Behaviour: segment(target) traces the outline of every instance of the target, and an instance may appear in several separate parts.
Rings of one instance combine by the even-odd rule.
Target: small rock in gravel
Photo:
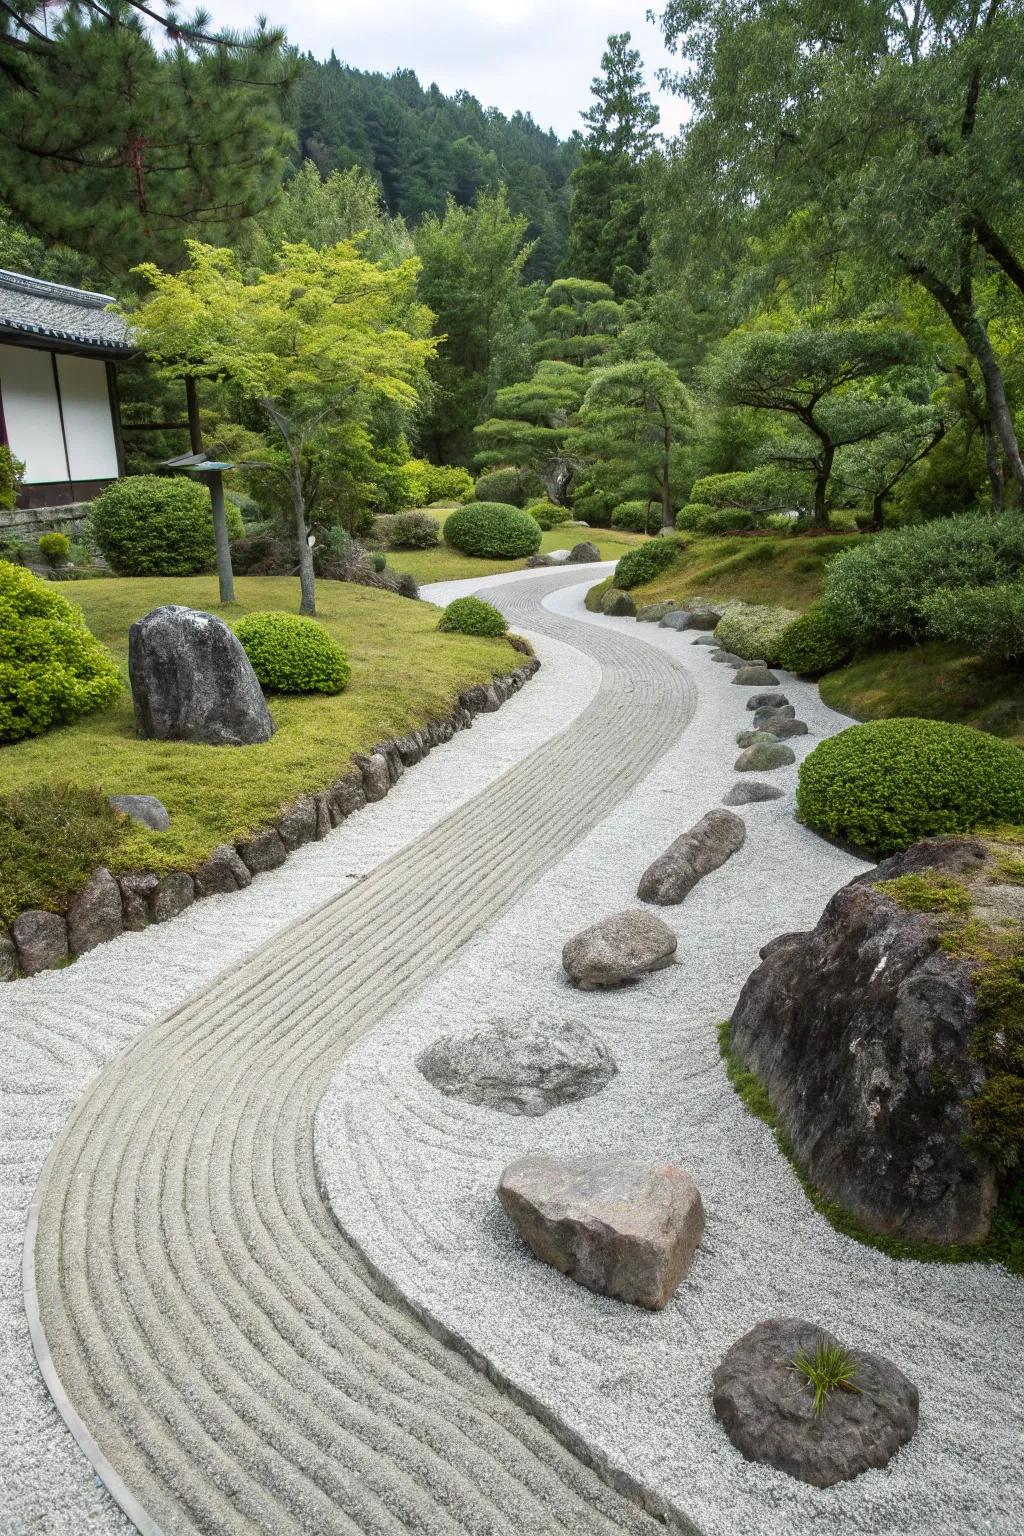
[[[428,1081],[446,1095],[509,1114],[534,1116],[601,1091],[619,1070],[611,1049],[580,1022],[537,1016],[515,1021],[499,1020],[468,1035],[443,1035],[420,1054],[415,1065]]]
[[[745,665],[743,658],[722,649],[718,649],[711,653],[711,658],[714,662],[730,666],[736,668]]]
[[[776,739],[774,735],[763,729],[748,729],[739,732],[736,737],[736,744],[743,749],[761,742],[770,742]]]
[[[696,646],[715,647],[718,643],[713,633],[700,633],[691,643]]]
[[[0,924],[0,981],[10,981],[15,979],[18,973],[18,958],[16,946],[6,927]]]
[[[574,564],[600,562],[601,557],[600,551],[596,544],[591,541],[582,541],[572,546],[567,559],[567,563]]]
[[[778,682],[777,677],[766,666],[745,664],[737,670],[733,682],[742,686],[765,686]]]
[[[637,611],[635,601],[629,593],[616,589],[612,589],[602,597],[601,610],[606,616],[625,617],[635,617]]]
[[[302,795],[285,810],[278,821],[278,833],[290,853],[299,847],[316,839],[317,829],[317,815],[315,802],[310,795]]]
[[[69,955],[67,930],[64,918],[58,914],[35,909],[20,913],[11,924],[11,933],[16,946],[20,968],[27,977],[65,961]]]
[[[820,1346],[840,1345],[834,1334],[801,1319],[775,1318],[757,1324],[728,1350],[714,1373],[713,1409],[733,1444],[747,1460],[768,1464],[816,1487],[827,1487],[887,1464],[898,1449],[912,1439],[918,1424],[918,1389],[891,1361],[873,1354],[851,1350],[853,1391],[834,1387],[816,1412],[814,1386],[793,1364],[801,1353],[810,1358]]]
[[[791,720],[795,718],[795,707],[789,704],[778,706],[762,706],[754,712],[753,724],[756,728],[770,721]]]
[[[723,798],[723,805],[734,805],[755,803],[782,798],[784,792],[779,786],[753,781],[741,781],[732,786]]]
[[[170,816],[164,804],[155,796],[128,794],[108,795],[108,801],[114,809],[127,815],[141,825],[155,831],[166,831],[170,825]]]
[[[150,910],[153,921],[157,923],[170,920],[178,915],[195,901],[195,888],[193,878],[185,872],[175,871],[162,877],[150,899]]]
[[[780,692],[765,692],[751,695],[745,703],[748,710],[755,711],[765,708],[776,708],[787,706],[789,702],[787,696]]]
[[[760,727],[761,733],[766,733],[779,740],[785,740],[804,735],[809,733],[809,728],[805,722],[794,719],[779,719],[766,722]]]
[[[795,756],[792,749],[780,743],[759,743],[744,750],[735,761],[734,768],[736,772],[768,771],[795,763]]]
[[[636,616],[639,622],[658,622],[674,609],[675,605],[670,601],[664,601],[647,605],[639,609]]]
[[[117,882],[106,868],[101,868],[95,872],[85,886],[74,894],[69,902],[67,915],[68,943],[71,953],[78,956],[119,935],[124,930],[121,893]]]
[[[256,832],[250,840],[237,844],[237,851],[252,875],[275,869],[284,863],[287,857],[287,851],[280,836],[275,828],[267,828]]]
[[[196,896],[201,897],[231,892],[247,887],[251,882],[253,876],[233,845],[223,844],[217,846],[196,872],[194,878]]]
[[[564,564],[569,562],[571,551],[567,549],[552,550],[546,557],[547,563],[553,566]]]
[[[681,632],[689,627],[692,612],[686,609],[675,609],[668,612],[659,622],[659,627]]]
[[[129,873],[119,876],[118,881],[122,896],[124,927],[131,931],[140,931],[146,928],[150,920],[149,899],[159,884],[159,879],[155,874],[147,872],[141,873]]]
[[[693,610],[689,616],[688,628],[710,631],[716,628],[722,617],[722,612],[718,610],[704,608]]]
[[[562,964],[569,978],[583,990],[619,984],[673,963],[677,946],[676,934],[660,919],[647,911],[631,909],[607,917],[581,931],[566,943],[562,952]]]
[[[705,814],[692,828],[674,841],[664,853],[649,866],[641,879],[637,893],[640,900],[661,906],[679,904],[703,877],[725,863],[744,844],[746,829],[741,818],[726,810],[714,809]]]
[[[561,1159],[541,1152],[519,1158],[503,1170],[498,1187],[499,1199],[533,1254],[591,1291],[651,1309],[663,1309],[689,1271],[703,1233],[704,1215],[699,1191],[690,1174],[675,1166],[607,1158]]]

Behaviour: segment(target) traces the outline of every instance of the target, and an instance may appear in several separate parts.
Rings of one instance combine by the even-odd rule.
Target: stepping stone
[[[737,670],[733,680],[737,684],[743,686],[761,686],[773,683],[778,681],[777,677],[764,665],[755,665],[745,664]]]
[[[766,722],[759,728],[762,733],[766,733],[780,740],[784,740],[808,734],[809,730],[805,722],[794,719],[779,719]]]
[[[714,662],[724,664],[736,668],[746,667],[745,659],[721,649],[720,649],[713,652],[711,658]]]
[[[791,720],[795,718],[795,708],[789,704],[780,706],[763,706],[755,710],[753,723],[756,728],[770,721],[776,721],[786,719]]]
[[[170,825],[170,816],[164,804],[155,796],[128,794],[118,794],[108,796],[109,803],[113,809],[127,815],[136,822],[154,831],[166,831]]]
[[[642,901],[663,906],[679,904],[703,877],[726,862],[744,844],[746,829],[741,818],[728,811],[715,809],[709,812],[688,831],[675,840],[664,853],[649,866],[641,879],[637,894]]]
[[[799,1357],[812,1357],[820,1346],[840,1346],[834,1335],[807,1321],[779,1317],[760,1322],[728,1350],[714,1373],[713,1407],[730,1440],[747,1460],[767,1464],[813,1486],[828,1487],[884,1465],[913,1437],[918,1425],[919,1396],[917,1387],[892,1362],[880,1356],[851,1349],[851,1390],[834,1387],[816,1409],[814,1386],[793,1363]]]
[[[753,781],[739,781],[723,796],[723,805],[735,805],[762,802],[782,798],[785,793],[779,786]]]
[[[513,1115],[542,1115],[559,1106],[599,1093],[617,1073],[618,1065],[610,1048],[584,1025],[568,1019],[531,1017],[516,1021],[499,1020],[467,1035],[446,1034],[419,1054],[416,1064],[422,1075],[444,1095]]]
[[[736,772],[768,771],[793,764],[796,759],[792,749],[782,744],[758,743],[745,749],[736,760],[734,767]]]
[[[702,633],[691,642],[693,645],[710,647],[717,646],[718,643],[713,634]]]
[[[765,708],[777,708],[789,705],[788,697],[782,692],[766,692],[752,695],[746,701],[747,710],[755,711]]]
[[[736,737],[736,744],[742,748],[747,748],[761,742],[771,742],[776,739],[774,735],[763,729],[748,729],[738,733]]]
[[[643,910],[631,909],[607,917],[581,931],[566,943],[562,952],[562,964],[571,981],[584,990],[619,984],[673,964],[677,945],[676,934],[662,920]]]
[[[500,1201],[534,1255],[591,1291],[654,1310],[664,1308],[690,1269],[704,1230],[704,1212],[699,1190],[689,1173],[675,1166],[607,1158],[561,1159],[543,1152],[520,1157],[503,1171],[497,1188]]]

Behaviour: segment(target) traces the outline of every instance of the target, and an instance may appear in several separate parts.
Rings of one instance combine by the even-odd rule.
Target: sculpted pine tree
[[[660,359],[650,357],[621,363],[598,372],[589,387],[580,412],[582,450],[593,463],[592,476],[603,469],[622,484],[631,476],[642,481],[646,500],[660,503],[660,522],[666,529],[674,526],[676,496],[674,492],[687,467],[681,461],[681,452],[690,435],[694,418],[693,401],[673,370]]]

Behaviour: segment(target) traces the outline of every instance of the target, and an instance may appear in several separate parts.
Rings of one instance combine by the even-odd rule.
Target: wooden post
[[[221,604],[230,604],[235,602],[229,537],[226,515],[222,474],[218,469],[209,472],[205,477],[210,489],[215,537],[217,565]]]
[[[194,455],[203,451],[199,407],[195,380],[191,375],[185,378],[185,387],[191,450]]]

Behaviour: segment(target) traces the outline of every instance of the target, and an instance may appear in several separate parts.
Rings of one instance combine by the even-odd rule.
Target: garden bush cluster
[[[927,631],[931,637],[951,642],[969,653],[994,656],[1006,661],[1017,661],[1024,655],[1024,579],[1013,582],[999,583],[989,587],[943,588],[927,596],[921,606]]]
[[[264,612],[249,615],[236,626],[236,634],[247,654],[259,681],[264,688],[287,693],[315,692],[329,694],[341,693],[349,681],[350,669],[344,650],[316,620],[282,612]]]
[[[621,501],[611,512],[611,526],[637,533],[655,533],[660,525],[661,509],[657,504],[638,500]]]
[[[523,508],[531,501],[539,498],[543,493],[543,487],[537,476],[528,471],[509,467],[492,470],[483,474],[477,479],[474,491],[474,500],[485,503],[494,502]]]
[[[0,561],[0,635],[4,636],[0,659],[0,743],[19,740],[109,704],[118,697],[122,686],[117,666],[102,644],[88,631],[82,614],[51,586],[20,567]]]
[[[543,531],[547,531],[572,519],[572,511],[568,508],[556,505],[546,498],[530,502],[525,508],[526,512],[535,519]]]
[[[618,589],[628,590],[652,580],[672,565],[680,549],[679,543],[671,539],[659,538],[637,546],[618,559],[611,583]]]
[[[770,666],[781,665],[781,651],[787,631],[799,616],[792,610],[777,606],[736,604],[726,611],[715,630],[715,637],[725,650],[748,659],[761,658]]]
[[[535,554],[541,542],[541,529],[535,518],[513,505],[494,502],[477,501],[467,504],[450,515],[443,526],[445,543],[465,554],[495,559],[515,559]]]
[[[132,476],[113,482],[92,503],[92,523],[97,544],[115,574],[131,576],[182,576],[195,574],[206,568],[214,559],[215,545],[209,490],[187,477]],[[234,507],[239,535],[242,529],[240,512]]]
[[[472,596],[452,600],[445,609],[438,624],[439,630],[475,636],[494,637],[504,635],[508,628],[507,620],[495,606]]]
[[[778,649],[778,664],[787,670],[800,675],[815,677],[843,666],[850,658],[852,650],[839,634],[822,605],[816,604],[788,625],[781,637]]]
[[[1024,823],[1024,750],[971,727],[924,719],[890,719],[858,724],[819,744],[801,764],[797,797],[797,813],[808,826],[879,856],[886,856],[928,836],[966,831],[985,823]]]

